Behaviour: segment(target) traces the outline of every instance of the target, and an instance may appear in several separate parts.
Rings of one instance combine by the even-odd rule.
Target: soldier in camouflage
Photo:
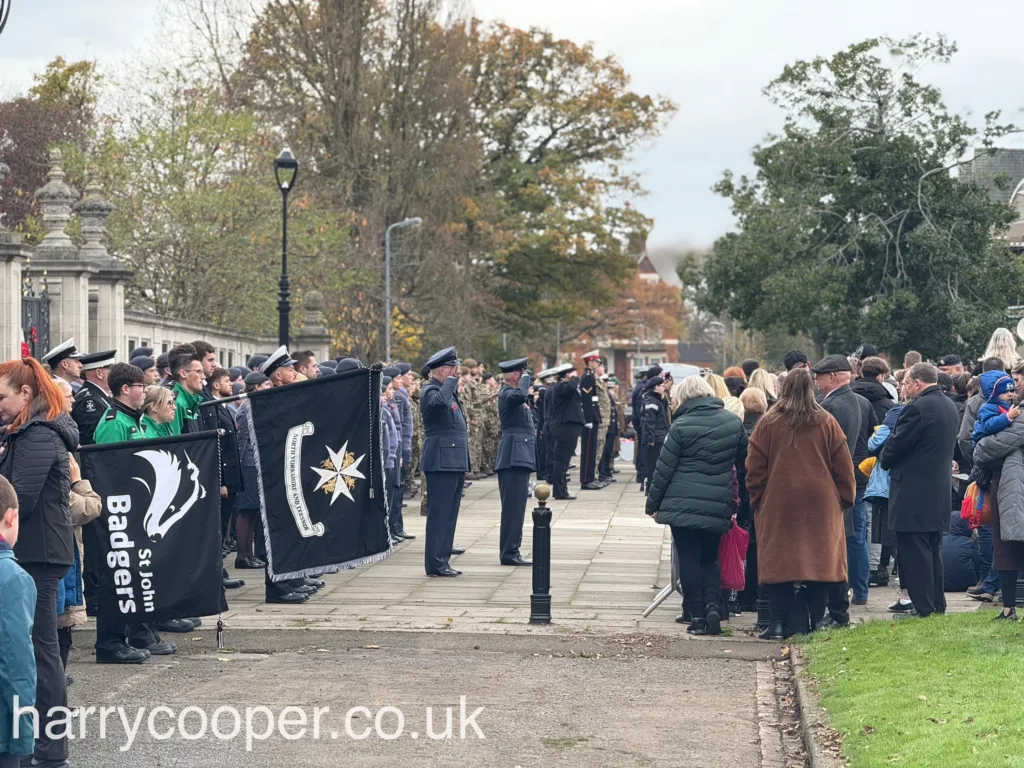
[[[600,427],[598,433],[596,454],[599,462],[599,474],[598,481],[605,484],[615,482],[610,473],[606,475],[600,473],[601,461],[605,454],[605,447],[610,429],[611,403],[608,392],[608,387],[606,379],[606,360],[602,357],[597,363],[595,369],[596,388],[600,418]]]
[[[472,358],[465,360],[465,366],[460,371],[464,395],[460,398],[464,404],[464,410],[468,423],[468,437],[470,456],[470,473],[466,476],[470,479],[481,479],[487,476],[482,472],[483,460],[483,454],[482,450],[484,430],[482,403],[482,394],[483,385],[476,371],[482,372],[482,367]]]
[[[482,382],[482,397],[481,408],[483,425],[482,454],[482,462],[481,470],[489,476],[495,474],[495,467],[497,456],[497,450],[500,438],[500,421],[498,409],[498,398],[500,387],[498,380],[491,374],[485,373]]]

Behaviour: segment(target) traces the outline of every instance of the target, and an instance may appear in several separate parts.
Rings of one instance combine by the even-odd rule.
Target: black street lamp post
[[[279,345],[288,347],[289,341],[290,285],[287,269],[287,232],[288,210],[287,201],[289,193],[294,186],[298,172],[298,162],[289,148],[285,148],[274,161],[275,178],[282,195],[282,265],[279,286],[279,301],[278,305],[279,319]]]

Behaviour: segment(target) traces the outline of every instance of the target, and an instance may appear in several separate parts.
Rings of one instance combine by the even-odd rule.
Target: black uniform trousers
[[[598,466],[598,477],[607,479],[611,477],[612,473],[611,468],[615,441],[617,437],[617,433],[609,430]]]
[[[636,468],[638,480],[642,482],[646,479],[646,474],[644,468],[644,457],[645,449],[642,437],[642,431],[638,427],[634,440],[634,463]]]
[[[500,561],[503,563],[519,556],[529,490],[529,482],[532,470],[525,468],[514,467],[497,471],[501,504],[500,543]]]
[[[154,624],[148,623],[125,624],[118,621],[111,621],[101,612],[96,618],[96,637],[95,650],[98,657],[109,657],[127,645],[137,648],[144,648],[162,641],[160,636]]]
[[[465,476],[464,472],[425,472],[427,488],[427,516],[425,540],[425,570],[427,574],[436,573],[450,568],[449,560],[454,543],[455,530],[463,493]]]
[[[923,617],[935,613],[943,614],[946,610],[943,571],[940,551],[943,534],[939,532],[897,532],[897,551],[900,585],[906,588],[917,612]]]
[[[33,580],[37,593],[32,632],[32,639],[36,668],[36,707],[40,737],[36,741],[34,755],[39,761],[61,761],[67,759],[69,752],[67,736],[53,740],[46,736],[46,726],[55,718],[47,715],[53,707],[67,707],[67,698],[65,670],[62,664],[57,634],[57,617],[56,606],[58,587],[68,570],[68,566],[39,563],[25,563],[21,566]]]
[[[584,428],[582,435],[581,451],[580,474],[581,484],[594,483],[596,478],[597,452],[598,435],[596,431],[600,428],[600,424],[594,424],[591,429]]]
[[[83,593],[87,614],[91,616],[97,616],[97,598],[99,587],[99,574],[104,566],[99,538],[102,534],[101,523],[98,519],[82,526],[83,554],[82,568],[83,582]]]
[[[402,470],[397,467],[393,469],[385,469],[386,481],[388,485],[388,496],[389,512],[388,516],[390,533],[393,535],[404,531],[404,519],[402,511],[404,500],[402,489]]]
[[[642,447],[643,452],[642,461],[642,468],[638,470],[641,474],[641,478],[646,481],[647,486],[649,489],[657,464],[657,462],[664,444],[664,439],[656,440],[653,445],[644,444]]]
[[[551,479],[554,491],[553,495],[555,499],[566,498],[568,494],[567,479],[570,463],[583,426],[577,423],[565,423],[551,426],[551,433],[553,440]]]
[[[554,485],[554,474],[555,440],[551,427],[546,427],[544,431],[545,455],[543,465],[539,465],[540,469],[543,473],[542,478],[550,484]]]

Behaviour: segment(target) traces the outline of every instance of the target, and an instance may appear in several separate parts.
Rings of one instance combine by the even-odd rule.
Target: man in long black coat
[[[937,385],[938,370],[929,363],[918,363],[911,368],[904,384],[904,395],[913,399],[904,408],[879,457],[879,464],[890,473],[889,515],[891,528],[896,532],[901,585],[908,590],[916,612],[921,616],[945,612],[946,607],[940,551],[943,533],[950,529],[950,514],[953,453],[959,424],[957,409]]]
[[[520,549],[531,475],[536,468],[536,427],[533,415],[528,406],[530,377],[526,371],[528,359],[523,358],[498,364],[506,380],[498,398],[498,407],[501,429],[501,436],[497,452],[496,466],[501,504],[500,547],[500,564],[514,566],[532,564],[521,556]]]

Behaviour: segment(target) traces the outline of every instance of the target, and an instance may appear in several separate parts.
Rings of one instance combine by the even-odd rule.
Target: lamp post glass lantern
[[[279,344],[287,347],[289,343],[290,285],[287,269],[287,226],[288,210],[287,201],[289,192],[294,188],[298,173],[298,162],[289,148],[285,148],[274,161],[275,180],[282,195],[282,266],[279,284]]]
[[[417,227],[422,224],[422,219],[418,217],[404,219],[391,225],[386,229],[385,238],[385,344],[385,360],[391,362],[391,273],[390,269],[391,255],[391,250],[390,246],[391,234],[394,229],[402,229],[410,227]]]

